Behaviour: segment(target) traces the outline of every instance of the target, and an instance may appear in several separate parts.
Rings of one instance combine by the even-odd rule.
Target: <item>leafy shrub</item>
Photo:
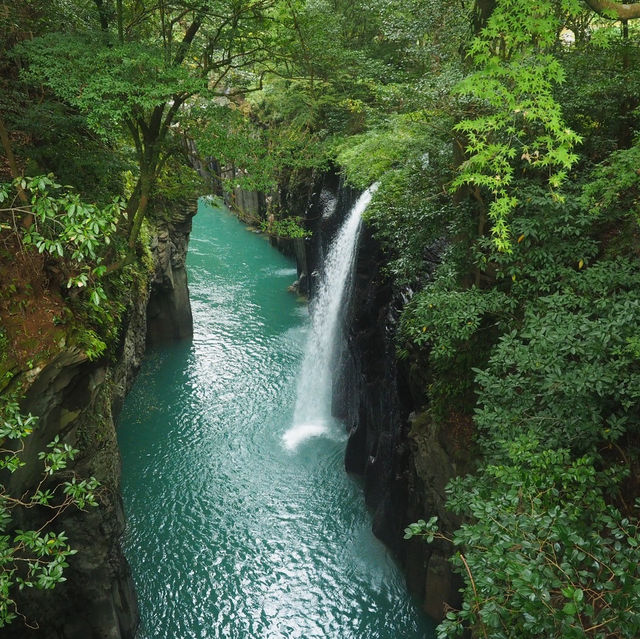
[[[607,502],[612,489],[624,473],[621,469],[598,470],[594,456],[573,457],[567,449],[541,450],[538,440],[524,436],[502,444],[504,463],[487,465],[478,475],[455,479],[448,488],[450,509],[468,519],[450,540],[458,550],[452,560],[455,568],[465,579],[464,602],[461,611],[450,611],[438,628],[438,638],[458,637],[465,626],[471,627],[476,635],[492,639],[543,637],[550,639],[616,638],[635,639],[640,631],[640,610],[636,604],[640,595],[640,569],[637,558],[640,541],[640,522],[636,513],[627,517]],[[406,537],[423,536],[429,541],[443,536],[437,529],[435,517],[428,522],[420,521],[406,529]]]
[[[14,598],[15,590],[24,588],[51,589],[64,580],[64,569],[68,567],[67,558],[77,552],[69,546],[65,533],[52,531],[51,523],[72,505],[81,509],[98,506],[96,492],[99,484],[93,477],[81,480],[73,472],[68,480],[55,482],[55,474],[64,470],[69,474],[68,465],[79,451],[56,436],[38,456],[42,464],[41,479],[38,485],[27,492],[18,496],[11,494],[6,483],[0,483],[0,629],[12,622],[19,613]],[[22,456],[25,440],[37,426],[37,418],[31,414],[23,416],[15,399],[10,397],[0,408],[0,470],[12,474],[25,465]],[[17,509],[32,509],[37,507],[47,509],[48,521],[38,530],[13,530],[14,522],[13,511]]]
[[[476,371],[479,390],[479,407],[475,420],[487,439],[508,438],[523,432],[532,432],[545,447],[568,446],[578,451],[589,451],[603,440],[615,441],[628,431],[638,432],[640,397],[640,362],[628,344],[637,339],[640,322],[640,277],[636,264],[627,259],[599,263],[566,279],[564,292],[538,298],[527,306],[521,328],[503,335],[494,349],[486,369]]]
[[[305,229],[302,225],[303,219],[300,217],[287,217],[280,220],[261,220],[260,227],[263,232],[279,237],[294,239],[306,238],[311,236],[311,232]]]
[[[53,176],[38,176],[27,178],[18,178],[12,185],[0,183],[0,202],[8,202],[10,211],[20,214],[31,214],[34,221],[22,233],[23,244],[55,259],[64,259],[68,277],[66,287],[86,290],[90,301],[97,306],[106,299],[100,280],[107,270],[101,259],[110,244],[123,209],[123,203],[116,197],[109,206],[101,207],[83,202],[78,194],[64,189],[53,180]],[[17,206],[15,194],[20,188],[31,195],[27,206]]]

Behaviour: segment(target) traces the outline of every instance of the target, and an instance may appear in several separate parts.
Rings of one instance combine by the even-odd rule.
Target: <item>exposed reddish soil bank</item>
[[[15,235],[2,228],[0,235],[0,326],[4,334],[0,349],[6,356],[10,353],[11,362],[6,362],[1,371],[6,372],[6,367],[13,368],[17,371],[31,369],[41,360],[51,355],[64,345],[64,330],[60,324],[65,321],[65,314],[69,313],[57,283],[52,286],[52,277],[46,272],[44,258],[33,251],[20,246]]]

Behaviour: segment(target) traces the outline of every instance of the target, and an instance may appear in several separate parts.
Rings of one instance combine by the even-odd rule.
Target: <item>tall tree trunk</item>
[[[472,23],[474,34],[477,34],[484,28],[496,5],[497,0],[476,0],[473,14]]]
[[[155,177],[154,170],[150,170],[144,166],[141,171],[141,175],[131,196],[127,204],[126,210],[126,215],[122,221],[126,223],[127,237],[127,252],[124,258],[111,263],[107,268],[107,273],[111,273],[119,270],[126,265],[135,262],[135,248],[137,240],[149,203],[151,192]]]
[[[122,0],[116,0],[116,14],[118,34],[118,39],[121,45],[124,41],[123,24],[123,13]]]
[[[94,0],[98,12],[101,29],[105,34],[108,30],[108,10],[104,3],[104,0]]]
[[[631,84],[625,86],[618,110],[617,127],[617,139],[619,148],[627,149],[633,145],[635,119],[633,114],[638,105],[638,99],[633,91],[629,91],[626,86],[634,86]],[[629,33],[628,20],[621,20],[622,47],[621,64],[623,77],[635,72],[631,67],[632,62],[631,47],[635,46],[629,38]]]
[[[136,211],[131,222],[128,241],[128,245],[129,251],[134,251],[137,240],[148,206],[154,179],[154,168],[145,168],[141,174],[140,183],[140,194]]]
[[[139,178],[127,203],[125,210],[126,229],[128,233],[132,225],[135,214],[138,209],[141,191],[141,179]]]
[[[8,161],[11,174],[14,179],[18,179],[21,175],[18,169],[17,163],[14,156],[8,131],[1,116],[0,117],[0,139]],[[29,206],[29,200],[21,185],[17,184],[18,197],[25,206]],[[33,222],[33,215],[30,212],[23,217],[22,223],[24,227],[28,229]]]

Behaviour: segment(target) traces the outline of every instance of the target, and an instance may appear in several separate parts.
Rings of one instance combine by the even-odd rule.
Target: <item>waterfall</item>
[[[375,183],[360,196],[348,215],[329,249],[315,297],[310,308],[311,328],[307,343],[298,386],[293,425],[283,436],[285,447],[294,450],[300,442],[310,437],[317,436],[328,432],[331,422],[332,377],[343,297],[352,273],[362,215],[377,188]]]

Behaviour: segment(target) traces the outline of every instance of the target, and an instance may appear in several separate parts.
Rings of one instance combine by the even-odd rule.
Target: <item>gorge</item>
[[[640,628],[640,4],[593,0],[0,0],[0,633],[8,639],[133,639],[139,626],[144,639],[219,636],[438,637],[442,639],[638,639]],[[223,210],[221,199],[247,227]]]
[[[322,423],[308,421],[319,414],[306,414],[305,380],[298,377],[310,328],[305,309],[286,289],[295,275],[295,265],[270,247],[263,237],[251,234],[229,213],[203,203],[195,220],[188,261],[194,321],[193,344],[182,342],[152,349],[124,407],[118,436],[123,458],[123,493],[129,521],[125,547],[138,589],[142,621],[140,637],[247,637],[422,638],[430,636],[431,626],[405,591],[404,578],[388,551],[374,538],[359,482],[344,474],[343,461],[346,434],[340,422],[329,419],[326,390],[316,384],[331,384],[331,379],[321,379],[322,356],[308,352],[315,398],[324,396]],[[351,252],[365,198],[347,223],[347,236],[340,247],[340,255]],[[337,292],[331,321],[338,321],[341,295]],[[341,275],[346,285],[350,260],[347,254]]]

